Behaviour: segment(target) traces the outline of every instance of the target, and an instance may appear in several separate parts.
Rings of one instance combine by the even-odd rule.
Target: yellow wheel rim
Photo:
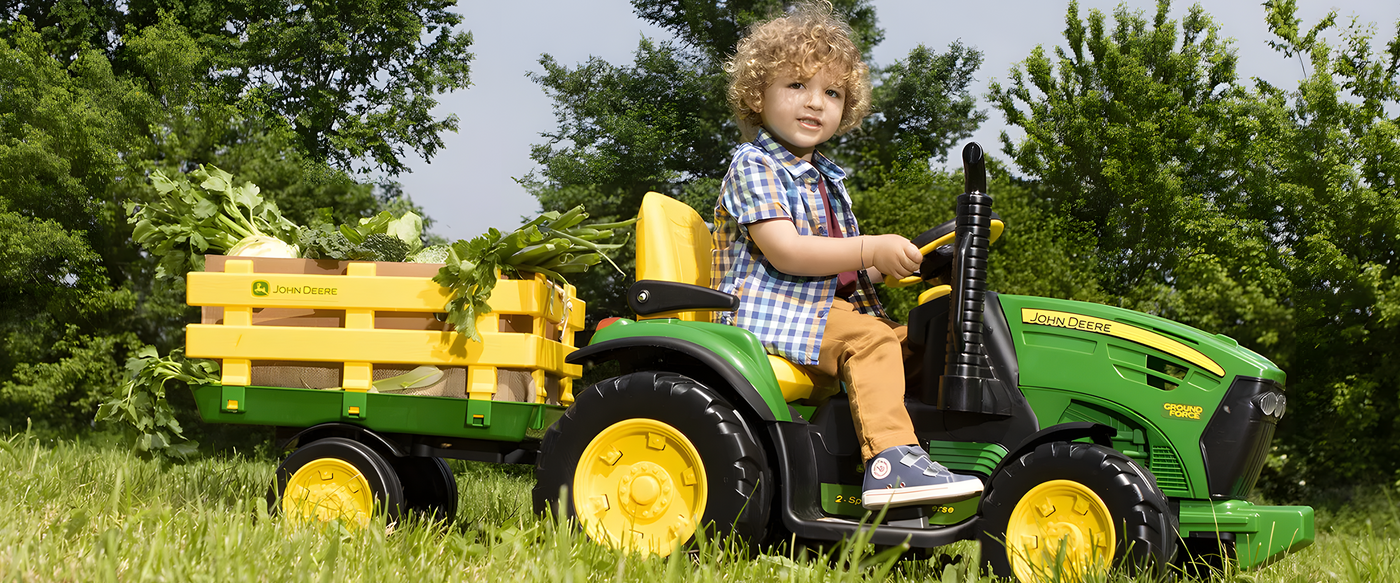
[[[597,435],[585,449],[574,474],[573,505],[586,533],[594,540],[610,546],[666,556],[678,545],[689,540],[704,513],[707,499],[707,479],[699,453],[690,441],[671,425],[651,419],[629,419],[614,424]]]
[[[1072,480],[1055,480],[1040,484],[1032,489],[1018,502],[1011,515],[1006,532],[1006,542],[1014,574],[1022,582],[1049,580],[1084,581],[1089,574],[1106,574],[1116,550],[1116,533],[1112,516],[1102,499],[1088,487]]]
[[[333,458],[320,458],[311,461],[296,471],[287,481],[281,500],[281,509],[291,522],[301,524],[314,520],[324,522],[340,519],[348,525],[364,526],[368,524],[374,505],[374,497],[369,484],[360,471],[348,462]]]

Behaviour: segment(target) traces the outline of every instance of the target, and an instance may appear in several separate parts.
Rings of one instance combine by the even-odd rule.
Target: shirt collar
[[[838,183],[846,177],[846,173],[836,164],[830,160],[819,151],[815,151],[813,157],[813,163],[809,163],[797,157],[776,141],[765,127],[759,126],[757,136],[753,142],[756,146],[775,158],[795,176],[800,177],[815,171]]]

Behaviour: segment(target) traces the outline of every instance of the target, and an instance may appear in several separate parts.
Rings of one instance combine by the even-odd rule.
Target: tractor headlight
[[[1286,406],[1286,398],[1281,394],[1273,392],[1263,392],[1254,399],[1265,415],[1279,419],[1283,416]]]

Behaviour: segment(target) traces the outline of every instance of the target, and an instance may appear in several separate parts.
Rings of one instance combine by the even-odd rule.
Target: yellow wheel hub
[[[348,462],[334,458],[318,458],[299,468],[288,480],[281,499],[281,511],[294,523],[301,524],[314,520],[325,522],[341,519],[348,525],[364,526],[368,524],[374,505],[374,497],[370,487],[360,471]]]
[[[610,546],[666,556],[678,545],[690,540],[705,510],[707,495],[705,471],[699,453],[685,436],[669,424],[649,419],[628,419],[610,426],[593,439],[584,450],[574,476],[573,502],[576,512],[588,535],[596,541]]]
[[[1072,480],[1053,480],[1034,487],[1018,502],[1011,515],[1006,534],[1006,542],[1014,574],[1022,582],[1057,580],[1084,581],[1091,574],[1106,574],[1116,550],[1116,532],[1112,516],[1102,499],[1088,487]]]

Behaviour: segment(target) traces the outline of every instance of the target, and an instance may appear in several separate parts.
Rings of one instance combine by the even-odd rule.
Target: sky
[[[640,38],[669,38],[670,34],[637,18],[628,0],[501,2],[497,0],[459,0],[456,9],[464,18],[461,28],[474,34],[471,87],[439,97],[435,116],[457,115],[460,131],[444,134],[444,145],[430,162],[410,156],[408,164],[412,172],[395,178],[436,223],[431,230],[452,240],[473,237],[491,228],[512,229],[541,210],[536,200],[515,181],[538,166],[529,158],[531,144],[542,144],[557,125],[550,98],[526,75],[543,72],[538,59],[544,53],[571,67],[596,56],[618,65],[630,64]],[[978,141],[993,157],[1000,156],[999,134],[1007,130],[1014,138],[1020,137],[984,99],[990,80],[1006,81],[1013,65],[1025,59],[1036,45],[1061,46],[1067,0],[1004,0],[998,3],[937,0],[872,0],[885,40],[873,50],[869,60],[883,66],[901,59],[920,43],[942,53],[956,39],[983,52],[984,58],[971,91],[989,117],[968,141]],[[1221,35],[1235,39],[1241,78],[1257,77],[1291,89],[1303,75],[1298,59],[1285,59],[1266,45],[1269,35],[1259,0],[1203,2],[1206,11],[1221,25]],[[1396,0],[1300,0],[1298,14],[1306,28],[1335,8],[1343,26],[1355,15],[1361,23],[1374,23],[1381,47],[1395,34],[1400,5]],[[1095,7],[1111,15],[1119,0],[1080,0],[1081,18]],[[1152,16],[1155,0],[1129,0],[1123,4]],[[1179,21],[1192,3],[1176,1],[1171,16]],[[956,162],[961,145],[948,158]]]

